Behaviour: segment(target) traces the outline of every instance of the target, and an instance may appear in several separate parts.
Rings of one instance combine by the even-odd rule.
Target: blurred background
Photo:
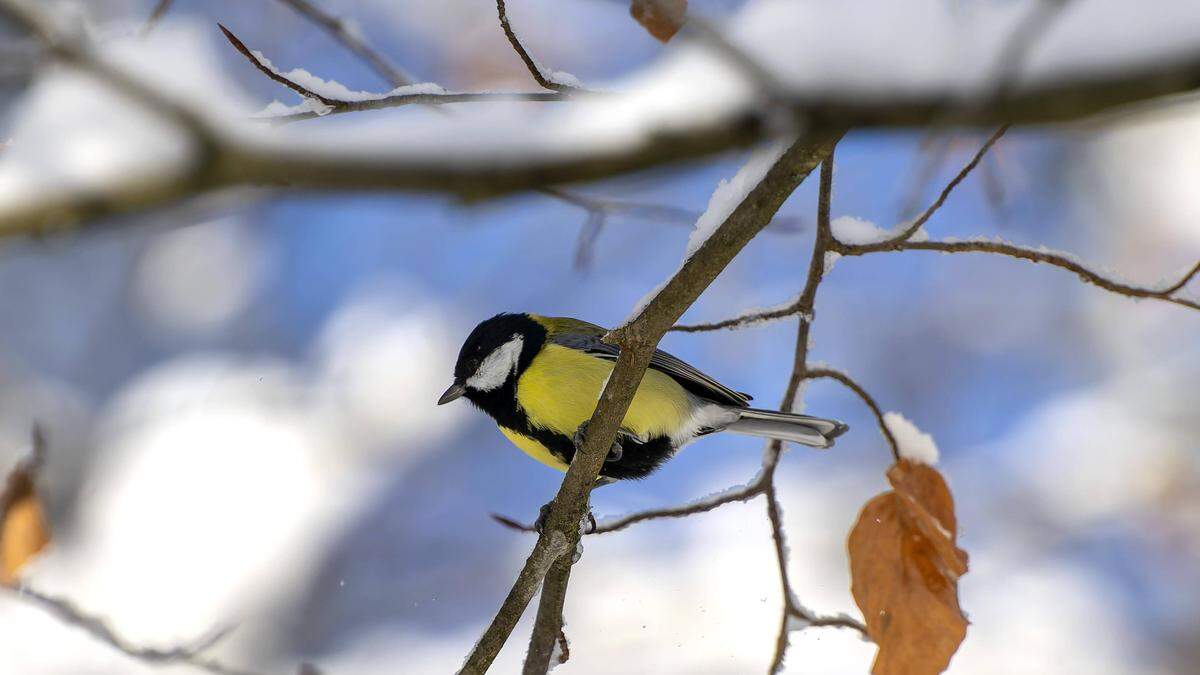
[[[419,196],[256,193],[204,200],[75,234],[0,245],[0,462],[6,472],[26,446],[35,419],[48,430],[49,456],[43,480],[56,540],[27,573],[30,585],[74,600],[141,645],[171,645],[232,625],[213,655],[263,672],[292,672],[304,660],[335,674],[453,672],[498,607],[533,540],[492,523],[491,511],[531,521],[562,478],[509,446],[488,419],[465,404],[435,408],[462,339],[476,322],[502,310],[569,315],[611,325],[678,266],[689,231],[687,219],[637,214],[609,218],[582,265],[574,260],[586,211],[539,194],[469,205]],[[900,411],[937,440],[960,514],[961,544],[972,558],[960,592],[972,625],[950,673],[1185,673],[1200,669],[1200,314],[1183,307],[1110,295],[1059,270],[1002,258],[910,252],[840,260],[820,290],[812,358],[849,371],[888,410]],[[1200,108],[1176,105],[1169,110],[1068,128],[1010,132],[927,226],[933,237],[988,236],[1071,251],[1095,267],[1146,285],[1175,277],[1200,255]],[[682,520],[647,523],[588,540],[567,601],[568,673],[761,673],[771,659],[781,600],[762,500]],[[888,453],[868,412],[848,392],[822,382],[806,391],[807,411],[848,421],[852,430],[830,453],[791,449],[778,471],[795,586],[802,602],[822,612],[853,612],[843,541],[863,502],[884,488]],[[418,77],[454,89],[530,90],[528,74],[499,31],[491,0],[323,0],[322,6],[353,21],[370,42]],[[266,80],[220,39],[218,20],[284,69],[300,67],[363,91],[390,88],[337,43],[279,2],[177,0],[157,30],[196,30],[254,108],[297,97]],[[833,212],[890,227],[927,203],[983,142],[982,134],[856,133],[838,146]],[[509,3],[512,23],[539,61],[600,86],[648,62],[665,49],[628,18],[628,5],[600,0],[522,0]],[[788,300],[799,291],[808,264],[816,180],[806,183],[686,316],[688,322],[715,320]],[[195,672],[183,665],[158,670],[123,656],[10,594],[0,594],[0,672],[32,675]],[[608,486],[593,497],[598,516],[680,503],[750,479],[760,466],[761,442],[731,435],[697,442],[646,481]],[[663,347],[768,405],[779,400],[789,374],[795,324],[785,321],[734,332],[668,335]],[[744,156],[579,187],[584,195],[702,211],[717,181],[734,175]],[[874,649],[843,630],[793,632],[788,673],[863,673]],[[154,2],[95,0],[64,4],[101,39],[136,34]],[[32,97],[22,44],[9,39],[7,66],[0,68],[0,139],[19,123]],[[501,655],[495,672],[515,672],[524,654],[528,619]],[[693,0],[691,9],[718,20],[743,3]],[[430,115],[418,108],[362,115]]]

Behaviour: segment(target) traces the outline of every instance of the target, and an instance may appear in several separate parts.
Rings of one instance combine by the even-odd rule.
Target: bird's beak
[[[458,399],[466,393],[466,389],[464,385],[456,382],[451,385],[440,397],[437,402],[438,405],[442,405]]]

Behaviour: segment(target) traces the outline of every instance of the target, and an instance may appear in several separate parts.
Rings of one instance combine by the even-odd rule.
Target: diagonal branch
[[[136,660],[153,665],[186,664],[216,675],[257,675],[251,671],[231,667],[202,654],[230,633],[228,628],[213,632],[190,645],[182,645],[165,648],[152,648],[133,644],[120,635],[102,618],[85,612],[69,600],[43,593],[27,586],[14,589],[19,597],[39,606],[65,624],[80,628],[93,638]]]
[[[173,0],[158,0],[140,29],[140,35],[144,37],[150,34],[170,8],[172,4]]]
[[[415,80],[379,52],[371,47],[357,31],[349,27],[346,22],[327,12],[308,0],[279,0],[322,29],[366,63],[379,75],[393,87],[398,87],[413,84]]]
[[[505,0],[496,0],[497,10],[499,22],[504,33],[510,44],[522,61],[532,77],[539,85],[546,89],[562,93],[566,93],[584,90],[582,88],[554,80],[543,73],[540,65],[536,62],[525,48],[511,26],[507,16]]]
[[[996,144],[1009,128],[1010,125],[1006,124],[999,127],[985,142],[966,164],[942,190],[934,201],[914,220],[896,235],[882,241],[859,246],[864,252],[886,249],[894,244],[909,241],[920,229],[942,206],[954,190],[979,164],[990,149]]]
[[[293,80],[286,77],[266,64],[223,24],[218,23],[219,28],[230,44],[261,72],[270,79],[288,88],[304,97],[316,100],[331,108],[337,108],[345,105],[349,102],[326,97],[301,85]]]

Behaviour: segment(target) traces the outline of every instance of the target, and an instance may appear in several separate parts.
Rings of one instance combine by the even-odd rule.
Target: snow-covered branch
[[[995,60],[1025,6],[990,8],[968,17],[948,18],[941,3],[871,3],[872,22],[857,20],[862,4],[763,2],[750,5],[722,28],[722,36],[775,79],[781,90],[768,111],[751,76],[700,40],[684,41],[656,63],[612,87],[613,94],[571,97],[572,105],[530,114],[504,116],[500,131],[494,107],[511,94],[399,91],[393,96],[370,95],[334,108],[349,111],[411,104],[492,101],[487,111],[472,109],[449,118],[377,120],[354,129],[328,124],[296,131],[254,125],[181,75],[162,72],[149,41],[127,47],[132,57],[115,61],[74,39],[59,37],[28,1],[1,0],[0,12],[45,40],[55,58],[108,89],[94,104],[165,118],[177,127],[168,145],[191,148],[169,156],[126,152],[113,169],[86,181],[62,180],[76,168],[43,148],[28,147],[18,119],[11,149],[0,164],[0,234],[31,234],[90,220],[168,205],[196,195],[242,186],[277,186],[314,190],[417,190],[479,198],[569,182],[587,181],[706,156],[777,135],[781,120],[816,133],[830,128],[1034,124],[1072,120],[1161,97],[1195,90],[1200,78],[1200,9],[1184,3],[1141,17],[1138,35],[1155,34],[1155,41],[1134,40],[1119,8],[1106,1],[1073,4],[1029,53],[1019,78],[998,94],[990,80]],[[92,115],[59,124],[65,140],[84,132],[123,148],[130,140]],[[562,100],[561,92],[519,94],[526,100]],[[61,117],[67,108],[27,113]],[[885,35],[867,34],[871,26],[890,26]],[[236,90],[226,82],[218,90]]]

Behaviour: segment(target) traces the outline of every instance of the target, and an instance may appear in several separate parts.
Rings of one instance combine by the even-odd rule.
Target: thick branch
[[[560,639],[564,639],[563,622],[563,612],[573,561],[571,556],[565,554],[553,564],[544,580],[535,621],[523,669],[523,675],[545,675],[555,664],[551,663],[555,645]]]

